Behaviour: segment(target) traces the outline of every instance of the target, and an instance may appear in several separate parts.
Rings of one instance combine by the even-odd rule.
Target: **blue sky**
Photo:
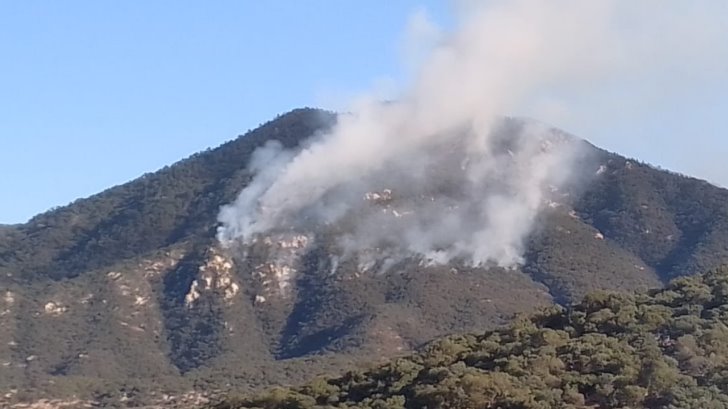
[[[219,145],[283,112],[299,106],[339,107],[337,102],[385,80],[399,84],[407,79],[402,67],[401,42],[407,20],[417,9],[426,8],[434,20],[448,28],[453,21],[446,1],[391,0],[383,3],[323,0],[295,1],[226,1],[204,2],[182,1],[0,1],[0,195],[0,223],[22,223],[34,214],[140,176],[205,148]],[[624,116],[607,127],[590,128],[586,120],[557,125],[613,150],[727,186],[723,163],[728,154],[728,84],[711,83],[656,98],[648,109]],[[597,107],[584,118],[601,115]]]

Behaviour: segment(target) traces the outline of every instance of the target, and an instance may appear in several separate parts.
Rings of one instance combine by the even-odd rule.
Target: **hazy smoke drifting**
[[[582,90],[607,82],[623,71],[632,69],[645,46],[644,37],[620,29],[626,15],[620,11],[625,2],[568,0],[489,2],[487,7],[469,8],[468,16],[456,32],[445,36],[424,60],[412,85],[392,104],[363,99],[353,104],[351,114],[341,115],[332,130],[300,150],[289,153],[273,142],[258,150],[251,166],[257,175],[233,204],[221,208],[219,238],[226,245],[234,241],[251,242],[259,234],[283,231],[320,232],[337,225],[342,256],[381,252],[380,257],[395,257],[392,249],[405,250],[437,263],[459,258],[474,264],[493,262],[505,267],[520,262],[524,241],[550,193],[568,180],[577,145],[534,123],[516,124],[497,120],[499,114],[510,113],[535,105],[553,90]]]

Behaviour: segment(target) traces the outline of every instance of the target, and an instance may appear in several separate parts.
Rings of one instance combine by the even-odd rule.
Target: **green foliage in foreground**
[[[332,408],[468,408],[536,409],[550,408],[728,408],[728,267],[702,275],[674,280],[664,289],[633,295],[599,292],[588,295],[582,302],[567,309],[555,307],[528,317],[518,317],[509,327],[479,335],[453,336],[431,343],[419,353],[367,371],[351,372],[336,378],[320,378],[302,387],[274,389],[262,395],[223,402],[216,405],[218,409],[256,408],[275,409]]]

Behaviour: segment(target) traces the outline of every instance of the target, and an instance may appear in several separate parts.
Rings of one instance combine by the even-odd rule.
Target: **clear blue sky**
[[[405,25],[412,12],[423,6],[440,24],[450,25],[449,5],[444,1],[393,0],[384,2],[319,0],[295,1],[78,1],[0,0],[0,223],[21,223],[36,213],[97,192],[173,162],[195,152],[222,143],[289,109],[326,103],[327,96],[349,95],[368,88],[380,78],[403,79],[399,46]],[[687,93],[680,100],[661,101],[653,113],[603,131],[604,135],[581,135],[622,153],[728,185],[722,162],[728,155],[728,108],[728,87]],[[677,136],[691,133],[691,139]]]

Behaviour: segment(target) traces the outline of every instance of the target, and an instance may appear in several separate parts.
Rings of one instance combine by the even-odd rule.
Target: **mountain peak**
[[[629,290],[658,286],[666,279],[710,268],[728,257],[724,244],[728,239],[728,191],[697,180],[670,173],[585,145],[589,153],[572,164],[585,179],[576,185],[547,184],[532,231],[524,237],[522,259],[510,268],[468,262],[458,257],[433,262],[401,245],[397,226],[422,218],[432,206],[444,211],[434,216],[463,211],[456,182],[464,159],[456,144],[432,150],[453,160],[436,161],[426,191],[382,175],[364,184],[347,186],[351,205],[344,218],[325,220],[307,212],[291,226],[272,229],[231,244],[217,241],[220,207],[234,202],[257,175],[251,165],[255,152],[273,140],[289,151],[306,147],[337,123],[337,117],[329,112],[307,108],[290,111],[236,139],[119,186],[40,215],[25,224],[0,229],[0,361],[5,375],[0,383],[2,391],[24,390],[26,399],[76,395],[118,403],[122,399],[150,402],[161,392],[177,396],[202,385],[213,384],[242,389],[302,381],[317,373],[403,353],[440,335],[491,328],[508,320],[514,314],[557,303],[566,304],[595,289]],[[392,233],[362,247],[349,246],[354,226]],[[454,243],[463,238],[440,231],[438,239]],[[500,152],[507,158],[510,141],[505,139]],[[429,230],[406,237],[413,242]],[[510,164],[502,170],[519,171]]]

